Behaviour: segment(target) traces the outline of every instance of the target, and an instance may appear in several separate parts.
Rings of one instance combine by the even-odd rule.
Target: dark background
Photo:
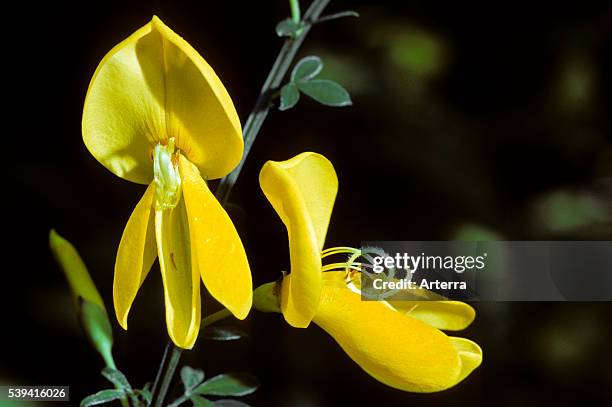
[[[283,160],[307,149],[325,154],[334,164],[341,182],[326,246],[359,245],[361,240],[427,240],[466,239],[549,240],[560,239],[611,240],[612,218],[611,38],[612,13],[608,2],[573,2],[572,6],[549,2],[424,2],[333,1],[328,10],[356,9],[362,17],[317,25],[308,37],[300,55],[319,54],[327,65],[321,76],[339,81],[352,93],[353,108],[328,108],[303,97],[297,107],[285,113],[274,111],[267,120],[232,196],[231,214],[243,236],[256,285],[277,278],[288,266],[286,230],[260,191],[256,177],[266,159]],[[79,330],[63,276],[51,259],[46,238],[51,227],[73,242],[80,251],[111,312],[113,263],[123,227],[145,188],[117,178],[96,162],[83,145],[80,129],[82,105],[91,74],[106,52],[156,14],[200,51],[225,83],[244,122],[282,41],[274,35],[275,23],[288,15],[287,1],[280,1],[108,2],[36,5],[25,2],[3,16],[10,33],[4,36],[5,95],[2,178],[4,217],[0,382],[4,384],[70,385],[73,402],[108,385],[98,373],[103,364]],[[445,392],[429,395],[409,394],[388,388],[368,376],[316,325],[303,331],[289,327],[279,315],[253,313],[241,326],[251,334],[245,341],[224,343],[199,341],[182,361],[212,374],[245,369],[259,376],[262,389],[246,399],[255,406],[418,405],[497,405],[501,406],[602,405],[609,403],[612,380],[610,341],[612,304],[606,303],[476,303],[477,319],[462,335],[477,341],[484,350],[484,363],[465,382]],[[155,269],[142,287],[131,313],[129,335],[114,320],[116,360],[135,386],[153,380],[166,341],[161,280]],[[206,299],[203,314],[219,307]]]

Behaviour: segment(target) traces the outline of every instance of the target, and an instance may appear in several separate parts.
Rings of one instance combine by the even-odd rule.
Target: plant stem
[[[310,29],[313,21],[317,20],[327,5],[329,4],[330,0],[314,0],[305,13],[302,20],[304,25],[301,34],[295,38],[288,38],[284,43],[264,83],[257,100],[254,108],[247,119],[243,129],[244,141],[244,151],[242,159],[235,169],[228,175],[221,180],[216,192],[216,197],[222,205],[226,204],[230,193],[239,176],[245,161],[256,138],[272,106],[272,102],[274,91],[279,88],[299,49]]]
[[[190,394],[184,394],[178,398],[167,406],[168,407],[175,407],[179,406],[183,403],[189,400],[189,397],[192,395]]]
[[[300,0],[289,0],[291,12],[291,16],[292,20],[296,24],[300,22],[301,16],[299,1]]]
[[[354,11],[344,11],[342,12],[334,13],[329,15],[323,16],[313,21],[312,20],[312,25],[333,20],[346,17],[359,17],[358,13]]]
[[[155,407],[162,407],[179,361],[182,353],[182,349],[178,348],[170,341],[166,347],[162,359],[152,391],[152,401],[151,405]]]
[[[168,355],[170,348],[170,343],[168,343],[164,349],[164,352],[155,378],[151,391],[152,396],[157,394],[161,379],[163,370],[166,364]]]

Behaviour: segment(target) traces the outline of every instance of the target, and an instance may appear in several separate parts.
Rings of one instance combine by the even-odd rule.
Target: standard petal
[[[216,179],[226,175],[241,161],[243,150],[243,141],[240,121],[228,92],[214,71],[192,46],[166,26],[159,18],[153,17],[152,24],[155,30],[160,33],[163,43],[165,69],[166,91],[163,96],[168,114],[167,129],[169,137],[175,137],[177,145],[186,155],[189,160],[196,165],[205,179]]]
[[[445,330],[456,331],[466,329],[475,318],[475,310],[469,305],[459,301],[431,301],[427,300],[413,301],[394,301],[392,300],[387,302],[399,312],[404,313],[408,316],[422,321],[436,328]]]
[[[165,25],[156,16],[153,20],[113,48],[103,59],[97,68],[90,83],[84,106],[82,128],[85,144],[94,157],[115,174],[128,180],[141,183],[150,183],[152,179],[151,151],[155,143],[174,137],[177,145],[199,168],[206,178],[219,178],[230,172],[241,159],[243,146],[240,123],[231,99],[223,85],[210,66],[190,45]]]
[[[153,35],[151,23],[149,23],[118,44],[102,59],[95,72],[89,85],[84,105],[82,124],[82,131],[85,144],[93,156],[108,169],[119,177],[138,183],[148,184],[153,180],[151,154],[154,142],[167,138],[164,105],[156,96],[164,88],[163,63],[160,35]]]
[[[164,287],[166,315],[166,320],[169,336],[177,346],[187,349],[191,349],[198,335],[201,317],[200,290],[200,278],[196,263],[192,261],[192,254],[189,233],[189,227],[184,199],[180,199],[175,208],[155,211],[155,226],[159,260]]]
[[[415,392],[433,392],[446,389],[458,383],[463,377],[462,358],[452,339],[440,331],[422,322],[397,312],[384,302],[370,301],[361,301],[360,296],[347,288],[339,288],[333,284],[324,286],[320,307],[314,322],[328,332],[339,344],[349,356],[369,374],[383,383],[401,390]]]
[[[323,156],[315,153],[307,152],[283,162],[268,161],[263,167],[260,174],[260,185],[264,193],[286,226],[288,231],[291,262],[291,283],[284,284],[281,293],[281,305],[285,319],[294,327],[307,327],[317,310],[322,285],[321,266],[321,254],[338,187],[338,180],[332,164]]]
[[[285,161],[280,162],[268,161],[263,167],[260,174],[260,184],[264,193],[285,224],[289,226],[296,215],[308,222],[313,230],[319,252],[323,247],[327,230],[338,188],[338,179],[332,163],[322,155],[311,152],[305,152]],[[291,213],[292,206],[301,211],[297,214]]]
[[[183,195],[187,211],[193,259],[197,264],[204,284],[211,295],[233,313],[238,319],[244,319],[249,312],[252,304],[252,282],[250,270],[245,251],[239,236],[230,218],[211,192],[195,166],[184,157],[180,156],[179,167],[183,184]]]
[[[127,330],[127,319],[130,308],[139,289],[151,268],[157,254],[156,250],[153,205],[155,188],[152,183],[147,189],[131,215],[124,230],[117,253],[113,286],[114,307],[119,324]]]

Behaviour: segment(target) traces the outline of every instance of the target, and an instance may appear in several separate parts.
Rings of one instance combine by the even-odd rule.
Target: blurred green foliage
[[[573,191],[565,190],[560,190],[549,193],[534,201],[532,214],[534,222],[539,229],[546,232],[569,232],[596,226],[601,225],[612,227],[612,203],[604,201],[603,198],[588,192]]]

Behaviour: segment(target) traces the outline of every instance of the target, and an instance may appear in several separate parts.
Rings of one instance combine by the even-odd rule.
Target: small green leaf
[[[147,382],[143,387],[143,388],[140,392],[141,396],[145,399],[144,400],[150,403],[152,399],[152,384],[151,382]]]
[[[103,358],[109,366],[114,366],[112,354],[112,348],[113,342],[111,325],[105,310],[97,304],[80,297],[79,312],[80,322],[90,341],[97,351],[101,354]]]
[[[223,400],[218,400],[214,402],[214,406],[217,407],[250,407],[250,405],[245,403],[241,401],[229,399],[221,399]]]
[[[198,369],[194,369],[188,366],[184,366],[180,373],[182,381],[185,387],[185,392],[188,393],[198,385],[204,380],[204,372]]]
[[[124,397],[125,393],[121,390],[110,389],[108,390],[103,390],[96,393],[87,397],[80,402],[80,407],[87,407],[107,403],[111,401],[120,399]]]
[[[298,88],[304,93],[320,103],[330,106],[338,107],[351,105],[352,103],[349,93],[340,85],[334,81],[328,80],[315,79],[310,81],[297,83]]]
[[[100,374],[116,386],[117,388],[124,389],[129,392],[131,392],[132,388],[124,374],[118,370],[109,367],[105,367]]]
[[[194,393],[203,395],[226,396],[242,396],[253,393],[259,386],[258,380],[252,375],[247,373],[232,373],[228,374],[220,374],[208,380],[199,386],[194,391]]]
[[[192,402],[194,407],[214,407],[215,403],[202,397],[195,395],[194,395],[189,398]]]
[[[226,325],[216,326],[214,325],[205,327],[201,332],[202,338],[210,340],[225,341],[236,340],[248,336],[245,332],[240,329],[236,327]]]
[[[291,18],[286,18],[278,23],[276,27],[276,34],[280,37],[290,37],[294,38],[300,35],[304,27],[302,22],[297,22],[299,23],[294,22]]]
[[[282,87],[281,92],[280,103],[279,110],[284,111],[289,109],[295,106],[299,100],[300,95],[297,87],[292,81]]]
[[[321,59],[317,56],[308,56],[301,59],[295,66],[292,71],[291,76],[291,82],[300,82],[307,81],[317,76],[321,71],[323,67],[323,63]]]

